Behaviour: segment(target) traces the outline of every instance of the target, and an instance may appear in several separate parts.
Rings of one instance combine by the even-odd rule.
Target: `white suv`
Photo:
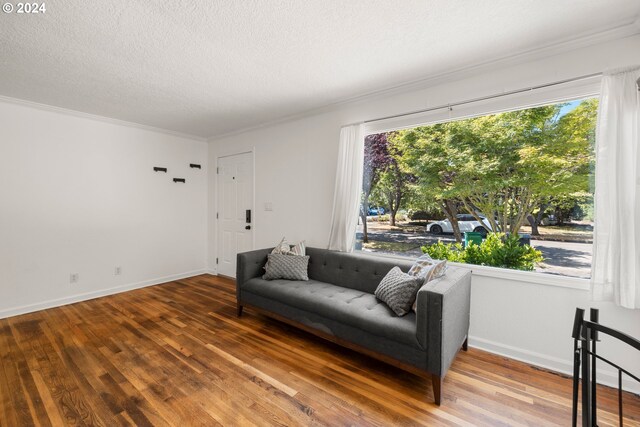
[[[473,215],[467,214],[459,214],[457,217],[460,230],[462,233],[467,232],[477,232],[485,235],[492,228],[485,216],[479,215],[483,220],[481,224]],[[427,232],[434,234],[453,233],[453,229],[451,223],[448,219],[444,219],[444,220],[433,222],[427,225]]]

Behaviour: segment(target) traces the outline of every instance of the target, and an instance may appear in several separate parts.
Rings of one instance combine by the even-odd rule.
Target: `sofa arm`
[[[253,278],[262,276],[264,272],[263,268],[267,261],[268,257],[267,257],[273,248],[269,248],[267,249],[261,249],[237,254],[236,275],[236,288],[237,300],[240,301],[242,284]]]
[[[441,278],[428,283],[420,289],[417,295],[417,304],[416,331],[419,344],[426,349],[427,357],[427,370],[433,374],[443,377],[468,335],[470,316],[471,271],[463,268],[450,267],[445,275]]]

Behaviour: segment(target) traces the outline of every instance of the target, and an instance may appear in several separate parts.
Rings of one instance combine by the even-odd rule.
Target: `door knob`
[[[252,226],[249,225],[245,226],[246,231],[247,230],[250,230],[252,228],[250,227]]]

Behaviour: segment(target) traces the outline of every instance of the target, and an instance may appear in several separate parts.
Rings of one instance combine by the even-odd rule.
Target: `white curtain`
[[[362,187],[364,154],[364,127],[362,123],[341,128],[338,158],[331,225],[328,249],[346,252],[351,252],[354,246],[356,229],[358,218]]]
[[[640,99],[637,82],[640,77],[640,69],[636,68],[603,76],[596,134],[595,218],[594,239],[591,287],[593,300],[613,301],[618,305],[632,309],[640,308]]]

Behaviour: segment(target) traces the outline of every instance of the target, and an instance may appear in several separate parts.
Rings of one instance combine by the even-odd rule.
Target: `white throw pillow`
[[[288,254],[291,250],[289,243],[286,241],[286,237],[283,237],[279,244],[275,246],[273,250],[270,252],[273,254]]]
[[[283,254],[305,256],[306,254],[306,246],[304,240],[294,245],[292,245],[286,241],[286,237],[283,237],[279,244],[275,246],[271,253],[274,254]]]
[[[424,254],[415,261],[408,273],[422,281],[422,286],[430,281],[443,276],[446,272],[447,265],[445,260],[434,260],[428,254]],[[412,308],[415,313],[417,310],[417,298],[413,303]]]
[[[416,260],[408,272],[408,274],[412,275],[426,283],[445,274],[447,266],[446,260],[434,260],[428,254],[424,254]]]
[[[291,254],[301,256],[305,256],[306,254],[306,247],[304,239],[303,241],[298,242],[298,244],[291,246],[290,251]]]

